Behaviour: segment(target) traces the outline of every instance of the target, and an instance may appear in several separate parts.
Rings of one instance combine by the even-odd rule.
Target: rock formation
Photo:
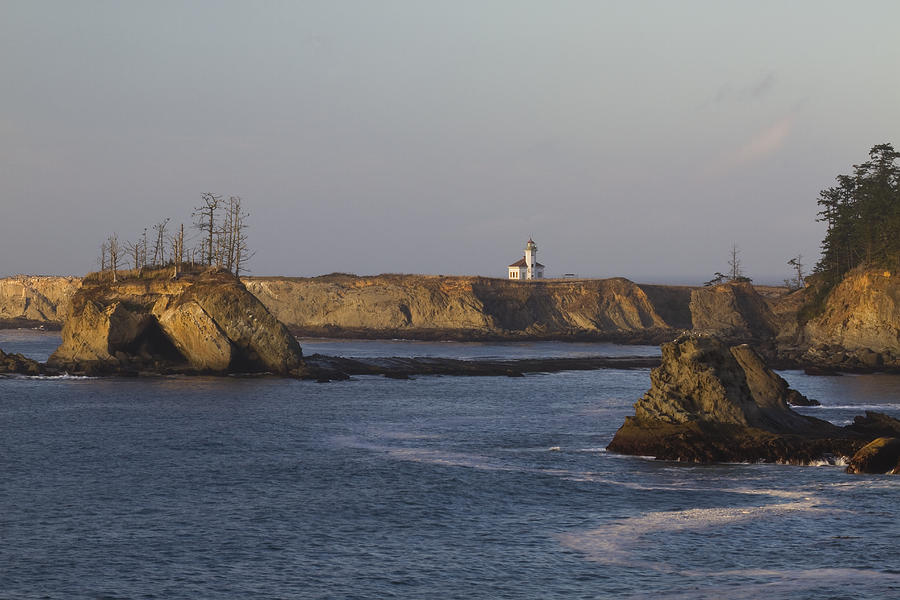
[[[851,459],[847,468],[847,473],[886,474],[900,474],[900,438],[892,437],[879,437],[860,449]]]
[[[768,339],[773,336],[776,329],[775,319],[767,300],[749,283],[728,283],[694,289],[691,293],[690,307],[692,326],[695,331],[715,333],[716,336],[752,340]]]
[[[309,278],[254,277],[243,280],[248,289],[295,334],[313,336],[481,340],[554,339],[608,340],[629,343],[659,343],[687,329],[714,334],[734,342],[750,342],[770,363],[782,366],[814,366],[830,370],[900,370],[900,276],[882,271],[854,270],[825,298],[822,312],[808,319],[805,306],[814,301],[813,287],[788,293],[784,288],[766,288],[741,282],[701,288],[636,284],[621,278],[597,280],[546,280],[526,283],[479,277],[404,275],[359,276],[339,274]],[[81,284],[74,278],[19,276],[0,280],[0,327],[61,323],[69,300]]]
[[[900,425],[895,419],[873,414],[844,429],[824,421],[796,413],[789,406],[789,402],[796,402],[803,397],[766,366],[758,354],[747,345],[729,346],[714,337],[690,334],[662,346],[662,365],[651,372],[651,388],[635,405],[635,416],[628,417],[609,445],[611,451],[667,459],[700,462],[772,462],[807,463],[828,455],[851,456],[871,439]]]
[[[830,293],[825,302],[823,311],[801,326],[795,344],[800,362],[831,365],[838,367],[853,367],[874,368],[889,367],[900,368],[900,275],[882,270],[853,270]]]
[[[39,375],[43,372],[41,365],[34,360],[23,356],[22,354],[8,354],[0,350],[0,376],[8,374]]]
[[[479,277],[453,277],[410,275],[384,275],[369,277],[336,274],[313,278],[246,278],[244,284],[296,333],[307,335],[473,339],[556,339],[573,338],[639,340],[646,341],[670,338],[674,330],[690,327],[686,308],[689,291],[686,287],[662,290],[662,286],[648,286],[649,294],[636,284],[621,278],[603,280],[519,282]],[[650,298],[650,294],[660,300],[655,304]]]
[[[13,277],[0,279],[0,322],[22,326],[60,323],[65,317],[65,310],[68,304],[68,300],[81,285],[81,280],[73,277],[51,277],[18,275]]]
[[[301,350],[296,340],[276,318],[235,278],[223,272],[208,272],[170,280],[170,270],[128,275],[116,283],[101,281],[95,276],[86,278],[81,288],[72,296],[62,334],[62,343],[47,363],[53,366],[75,371],[112,372],[148,370],[158,372],[272,372],[282,374],[296,373],[302,366]]]

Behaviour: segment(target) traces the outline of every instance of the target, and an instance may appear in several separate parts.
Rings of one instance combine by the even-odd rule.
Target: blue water
[[[1,379],[0,388],[0,598],[887,598],[900,596],[900,557],[897,501],[900,477],[846,475],[840,468],[767,465],[698,466],[618,456],[602,450],[649,383],[648,370],[602,370],[510,377],[419,377],[410,381],[368,377],[325,384],[271,378]],[[803,409],[821,418],[845,419],[846,407],[872,405],[900,417],[900,378],[885,376],[815,378],[786,371],[790,383],[823,402],[824,407]],[[0,348],[46,356],[58,341],[56,335],[0,331]],[[346,356],[394,354],[403,342],[320,342],[344,348]],[[415,343],[411,356],[442,352],[464,358],[472,353],[469,345]],[[530,351],[505,345],[486,345],[476,352],[491,356]]]

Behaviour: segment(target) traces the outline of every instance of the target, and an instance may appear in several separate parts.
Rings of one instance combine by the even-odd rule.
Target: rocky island
[[[297,341],[277,319],[233,276],[219,270],[205,270],[173,276],[173,268],[127,272],[114,281],[107,281],[99,273],[86,277],[71,298],[62,332],[62,343],[47,362],[50,367],[71,372],[106,373],[122,373],[148,371],[156,373],[195,373],[268,372],[280,374],[299,374],[303,365],[301,349]]]
[[[767,367],[757,352],[746,344],[731,346],[714,337],[700,334],[687,334],[662,346],[662,364],[651,372],[651,389],[635,404],[635,415],[627,418],[607,448],[611,451],[671,460],[695,462],[773,462],[804,464],[830,457],[852,457],[878,437],[900,437],[900,421],[877,413],[857,417],[853,424],[842,427],[794,412],[788,404],[808,404],[807,400]],[[880,460],[865,459],[876,452],[872,448],[851,460],[851,471],[856,472],[866,470],[865,464],[899,463],[895,444],[884,441],[877,447]],[[884,457],[894,451],[893,459]]]

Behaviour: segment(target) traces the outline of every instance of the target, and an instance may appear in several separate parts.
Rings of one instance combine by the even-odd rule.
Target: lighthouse
[[[525,248],[524,258],[508,266],[509,279],[514,280],[525,280],[542,279],[544,276],[544,266],[536,261],[537,245],[530,237]]]
[[[525,255],[524,255],[526,266],[526,279],[532,279],[536,278],[535,275],[537,262],[536,261],[537,246],[533,240],[530,237],[525,248]]]

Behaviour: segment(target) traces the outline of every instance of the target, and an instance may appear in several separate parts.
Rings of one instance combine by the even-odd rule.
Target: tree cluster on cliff
[[[822,245],[822,256],[816,268],[828,287],[835,285],[848,271],[860,265],[900,268],[900,168],[896,163],[900,155],[891,144],[879,144],[870,149],[868,161],[855,165],[852,175],[838,175],[836,185],[821,192],[818,203],[821,208],[819,219],[828,225]]]
[[[130,260],[132,269],[157,268],[174,266],[176,275],[185,265],[206,265],[225,269],[237,276],[246,270],[246,264],[254,254],[249,251],[246,219],[250,215],[243,210],[241,197],[231,195],[226,202],[222,196],[206,192],[201,199],[201,205],[193,210],[194,228],[199,230],[201,235],[195,246],[187,246],[183,223],[173,235],[168,233],[169,217],[151,226],[152,237],[148,240],[148,228],[134,241],[120,242],[116,233],[110,235],[101,245],[98,262],[102,273],[106,273],[115,282],[119,271],[127,267]]]
[[[246,269],[246,263],[252,255],[247,245],[246,220],[249,215],[242,209],[242,199],[238,196],[230,196],[226,202],[222,196],[206,192],[202,197],[201,205],[195,208],[193,215],[195,228],[200,231],[203,237],[200,250],[202,262],[209,266],[216,266],[227,270],[239,276],[241,271]]]

